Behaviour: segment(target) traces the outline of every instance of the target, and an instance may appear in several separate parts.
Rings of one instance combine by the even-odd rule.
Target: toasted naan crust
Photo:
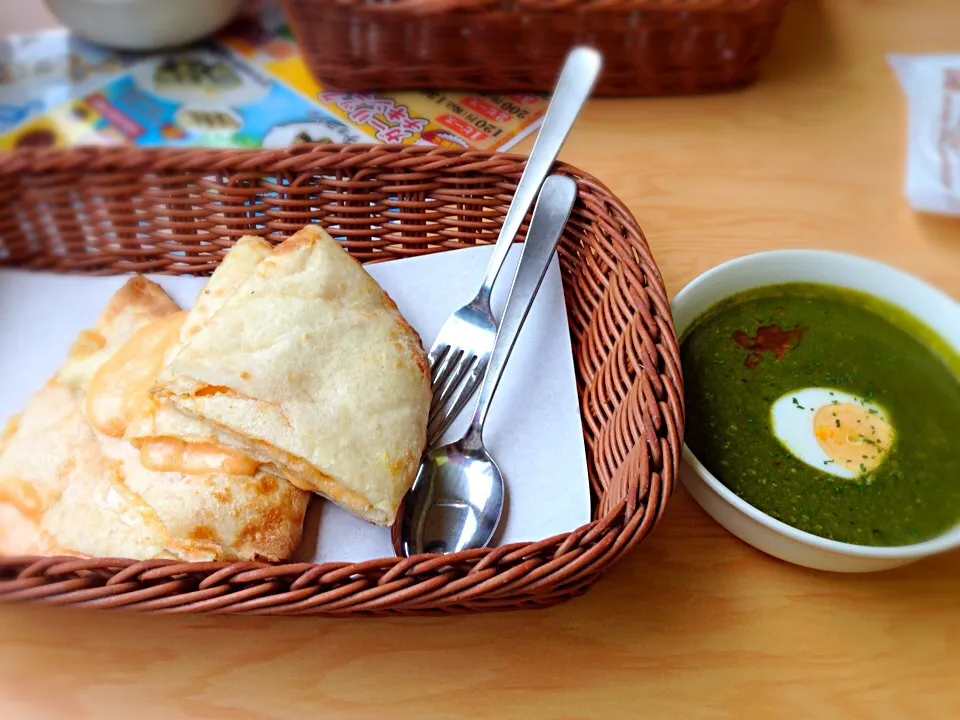
[[[80,334],[58,373],[32,398],[0,443],[0,553],[8,555],[41,554],[197,560],[287,559],[299,544],[308,495],[264,471],[252,477],[220,473],[192,474],[150,471],[141,464],[138,450],[123,438],[107,437],[93,428],[84,413],[84,399],[94,373],[139,329],[180,309],[156,284],[138,276],[128,281],[114,296],[93,328]]]
[[[277,247],[196,331],[157,378],[156,397],[213,428],[221,441],[240,448],[279,476],[325,496],[364,519],[386,526],[394,521],[401,500],[413,480],[425,443],[425,428],[431,399],[429,369],[421,341],[386,293],[366,271],[317,225],[309,225]]]

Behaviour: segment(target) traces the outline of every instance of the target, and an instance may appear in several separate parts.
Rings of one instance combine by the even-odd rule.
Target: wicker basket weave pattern
[[[595,91],[598,95],[616,96],[673,95],[730,90],[753,82],[772,46],[787,0],[283,0],[283,7],[309,69],[328,89],[349,91],[430,89],[460,89],[493,92],[551,92],[566,52],[577,43],[593,46],[605,55],[605,68]]]
[[[650,532],[664,510],[676,479],[682,439],[683,405],[678,349],[663,283],[640,229],[625,207],[593,177],[561,164],[558,170],[577,179],[579,196],[559,251],[574,352],[593,502],[594,521],[570,533],[542,540],[443,556],[390,557],[366,562],[321,564],[193,563],[94,558],[0,558],[0,600],[146,611],[350,615],[437,613],[548,606],[582,593],[615,560]],[[106,275],[129,272],[210,274],[236,237],[255,233],[277,243],[308,222],[320,220],[359,260],[376,261],[494,242],[524,164],[523,157],[407,146],[308,146],[279,151],[98,149],[22,152],[0,155],[0,266]]]

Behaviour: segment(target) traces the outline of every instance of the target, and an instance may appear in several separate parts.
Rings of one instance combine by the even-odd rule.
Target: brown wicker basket
[[[630,213],[597,179],[563,164],[557,170],[576,178],[580,194],[559,250],[573,344],[595,519],[574,532],[534,542],[440,556],[390,557],[367,562],[323,564],[192,563],[164,560],[45,558],[0,558],[0,600],[162,612],[358,615],[415,614],[549,606],[583,592],[613,562],[649,533],[663,512],[677,477],[684,413],[677,341],[662,280],[641,231]],[[64,272],[107,274],[132,272],[209,274],[236,237],[253,233],[278,242],[312,219],[332,226],[349,252],[367,262],[494,242],[526,160],[518,156],[407,146],[306,146],[279,151],[99,149],[26,151],[0,156],[0,265]]]
[[[422,89],[464,89],[493,92],[551,92],[566,53],[576,44],[596,47],[605,56],[605,68],[595,94],[609,96],[675,95],[730,90],[753,82],[770,50],[787,0],[283,0],[284,11],[311,72],[328,89],[350,91]]]

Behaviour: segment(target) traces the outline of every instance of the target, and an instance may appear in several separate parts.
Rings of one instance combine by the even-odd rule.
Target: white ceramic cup
[[[785,250],[758,253],[724,263],[702,274],[686,286],[671,303],[677,333],[681,337],[698,316],[715,304],[736,293],[760,286],[790,282],[817,282],[865,292],[903,309],[935,331],[955,350],[960,352],[960,304],[942,292],[910,275],[875,261],[840,253],[811,250]],[[685,445],[683,452],[685,466],[681,470],[681,482],[710,516],[739,538],[765,552],[789,562],[816,569],[845,572],[868,572],[901,566],[928,556],[960,547],[960,525],[933,539],[911,545],[887,547],[864,546],[830,540],[795,528],[773,518],[741,499],[718,480]]]
[[[238,13],[243,0],[45,0],[46,5],[59,20],[78,35],[91,41],[109,47],[123,50],[142,51],[162,49],[186,44],[208,36],[222,27]]]

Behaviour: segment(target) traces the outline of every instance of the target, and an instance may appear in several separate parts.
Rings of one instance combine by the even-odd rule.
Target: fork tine
[[[477,357],[461,351],[461,355],[456,367],[452,369],[442,386],[434,394],[431,406],[430,418],[432,419],[437,413],[441,411],[444,405],[453,392],[460,384],[466,376]]]
[[[468,362],[462,363],[458,370],[455,383],[450,382],[445,386],[442,401],[432,407],[428,423],[427,435],[428,439],[428,445],[435,443],[473,394],[478,384],[481,373],[479,371],[481,363],[479,357],[473,355]]]
[[[428,362],[431,373],[431,384],[433,384],[432,378],[436,376],[439,364],[448,356],[448,354],[450,347],[450,346],[446,344],[435,346],[430,351],[428,355]]]
[[[435,343],[428,353],[427,357],[429,366],[431,371],[435,370],[439,361],[443,359],[450,348],[450,345],[446,343]]]
[[[436,445],[450,421],[446,416],[441,418],[437,418],[428,425],[426,436],[426,447],[428,450],[436,446]]]
[[[483,373],[478,364],[477,368],[466,381],[460,385],[458,393],[452,398],[448,404],[448,409],[443,424],[436,429],[437,437],[444,432],[449,425],[460,413],[473,396],[480,383]]]
[[[446,379],[450,373],[460,361],[463,351],[459,348],[448,347],[448,350],[436,369],[435,373],[432,374],[431,388],[435,403],[438,392],[444,385]]]

